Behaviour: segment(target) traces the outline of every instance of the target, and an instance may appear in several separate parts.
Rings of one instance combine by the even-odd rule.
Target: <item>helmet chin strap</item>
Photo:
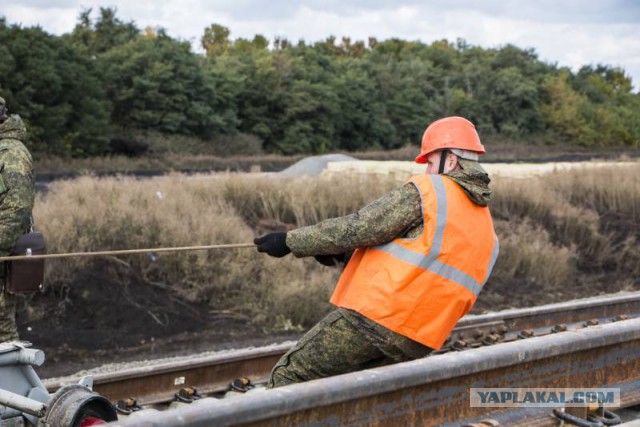
[[[441,153],[439,167],[438,174],[442,174],[444,171],[445,166],[446,162],[447,155],[449,154],[449,149],[445,149],[441,151]]]

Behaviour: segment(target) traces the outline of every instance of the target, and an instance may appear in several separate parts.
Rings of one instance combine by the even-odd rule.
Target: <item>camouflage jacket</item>
[[[286,243],[296,257],[349,253],[359,247],[372,246],[388,242],[399,237],[414,237],[420,234],[423,229],[421,198],[417,188],[410,182],[368,205],[355,213],[345,216],[326,220],[314,225],[296,229],[287,234]],[[487,206],[491,196],[489,176],[478,162],[459,159],[462,168],[452,173],[444,174],[458,183],[472,201],[480,206]]]
[[[0,254],[8,255],[19,236],[28,232],[31,224],[31,218],[35,195],[35,185],[32,158],[29,152],[23,143],[26,139],[26,128],[19,115],[11,115],[4,123],[0,124]]]

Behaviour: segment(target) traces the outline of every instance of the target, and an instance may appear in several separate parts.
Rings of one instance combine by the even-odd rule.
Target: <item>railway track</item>
[[[461,320],[441,350],[425,359],[316,381],[261,393],[249,393],[241,398],[220,399],[234,379],[246,376],[256,385],[266,381],[271,368],[291,344],[287,344],[172,362],[95,375],[93,379],[93,389],[118,405],[121,411],[119,425],[273,425],[290,424],[301,425],[386,424],[399,422],[429,425],[457,425],[464,420],[469,422],[488,417],[505,425],[517,425],[523,416],[523,408],[511,412],[503,408],[470,408],[468,387],[602,387],[606,385],[620,387],[623,406],[640,405],[640,292],[465,317]],[[526,410],[526,425],[558,425],[548,409],[544,411]],[[48,390],[53,391],[70,382],[77,382],[77,377],[45,382]],[[200,395],[216,398],[193,399],[194,389]],[[132,412],[135,416],[125,416],[123,412]]]

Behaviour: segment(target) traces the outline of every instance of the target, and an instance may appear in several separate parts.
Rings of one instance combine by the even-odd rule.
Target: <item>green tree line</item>
[[[203,53],[194,52],[189,42],[172,38],[163,29],[143,29],[117,18],[114,8],[100,8],[97,18],[91,18],[91,10],[82,11],[73,32],[56,37],[37,27],[24,28],[0,18],[0,95],[7,99],[10,109],[24,118],[30,130],[30,147],[37,156],[81,157],[114,154],[141,155],[152,152],[158,139],[196,152],[226,146],[226,152],[249,150],[288,154],[321,153],[338,150],[390,149],[417,143],[427,123],[446,115],[461,115],[474,121],[485,138],[500,136],[518,142],[541,140],[545,142],[591,146],[640,146],[640,95],[633,91],[632,81],[621,68],[604,65],[586,65],[576,71],[540,60],[534,50],[508,45],[496,49],[473,46],[462,40],[427,43],[395,39],[358,41],[331,37],[316,43],[292,42],[281,37],[271,41],[258,34],[253,39],[231,38],[229,29],[215,23],[205,29],[201,41]]]

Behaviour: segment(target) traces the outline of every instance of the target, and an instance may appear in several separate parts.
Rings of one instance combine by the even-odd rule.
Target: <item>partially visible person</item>
[[[35,195],[35,184],[32,158],[24,143],[26,139],[26,128],[21,118],[17,115],[9,115],[5,100],[0,97],[0,256],[6,256],[11,254],[12,247],[20,236],[29,232],[32,221],[32,212]],[[0,269],[2,288],[0,295],[0,342],[17,340],[18,336],[15,317],[16,307],[16,297],[5,290],[6,270],[6,265],[2,265]]]

